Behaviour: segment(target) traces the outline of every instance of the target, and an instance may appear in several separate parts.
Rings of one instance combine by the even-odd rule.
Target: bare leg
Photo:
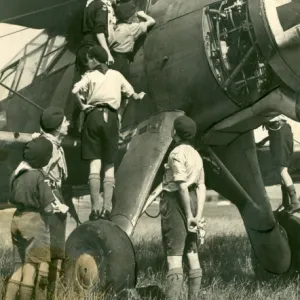
[[[167,259],[168,267],[168,271],[166,281],[167,279],[167,284],[166,299],[169,300],[175,300],[179,298],[181,290],[182,290],[183,278],[182,257],[183,256],[168,256]]]
[[[98,219],[98,215],[100,215],[99,210],[100,212],[100,181],[101,163],[101,159],[96,159],[98,160],[94,160],[90,161],[90,167],[89,182],[90,190],[91,204],[92,212],[89,219],[94,220]]]
[[[202,271],[199,260],[198,253],[192,252],[188,253],[187,252],[187,256],[190,269],[189,273],[188,282],[188,299],[190,300],[194,300],[198,299],[198,296],[201,285],[202,275]]]
[[[289,195],[290,200],[290,204],[288,210],[290,213],[294,213],[295,212],[300,211],[300,204],[298,200],[295,188],[291,177],[289,173],[288,174],[288,170],[285,166],[284,168],[280,168],[281,179],[286,187],[286,189]]]

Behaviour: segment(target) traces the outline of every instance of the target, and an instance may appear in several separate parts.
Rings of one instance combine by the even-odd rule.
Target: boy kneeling
[[[53,145],[43,137],[39,137],[26,144],[23,155],[23,160],[14,172],[10,181],[11,195],[10,202],[16,206],[11,225],[11,233],[14,250],[14,272],[8,283],[5,300],[14,300],[19,292],[21,300],[29,300],[33,298],[33,293],[35,282],[45,286],[47,285],[48,269],[48,264],[51,260],[50,255],[50,235],[46,215],[59,211],[58,207],[54,204],[56,200],[52,192],[49,181],[41,169],[47,165],[52,155]],[[35,297],[37,300],[38,296],[36,293]],[[39,268],[39,274],[36,273]]]
[[[168,269],[167,280],[167,299],[177,299],[182,289],[183,277],[182,258],[183,254],[187,254],[188,261],[190,269],[189,274],[188,299],[192,300],[196,299],[201,285],[202,271],[198,257],[197,240],[197,227],[201,220],[206,193],[206,187],[204,181],[204,175],[202,159],[197,151],[191,145],[196,133],[196,125],[193,120],[185,116],[180,116],[174,122],[173,140],[178,144],[173,151],[169,155],[167,164],[165,166],[166,170],[163,182],[163,196],[160,205],[163,245],[167,256]]]

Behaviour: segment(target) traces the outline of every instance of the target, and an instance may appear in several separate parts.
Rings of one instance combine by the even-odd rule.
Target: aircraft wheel
[[[267,281],[278,280],[279,278],[283,279],[288,277],[291,276],[292,272],[292,266],[286,273],[282,274],[276,274],[269,272],[262,267],[259,262],[259,261],[254,252],[252,248],[251,250],[251,261],[253,270],[256,277],[259,281]],[[288,240],[288,235],[284,227],[279,223],[279,224],[281,231],[287,240]],[[274,214],[276,218],[276,213],[274,213]]]
[[[112,291],[116,294],[125,289],[134,288],[136,283],[136,266],[134,250],[129,237],[116,225],[111,222],[102,220],[91,222],[87,222],[81,225],[74,230],[69,237],[66,244],[66,258],[64,268],[64,277],[68,287],[81,294],[92,292],[103,292]]]

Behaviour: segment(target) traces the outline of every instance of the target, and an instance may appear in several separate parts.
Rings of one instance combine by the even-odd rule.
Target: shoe
[[[92,210],[89,216],[89,221],[95,221],[101,218],[99,210]]]
[[[286,210],[289,214],[293,214],[297,212],[300,212],[300,203],[293,203],[295,204],[290,204],[289,206]]]
[[[100,218],[105,220],[109,220],[110,222],[110,212],[104,208],[103,208],[100,214]]]

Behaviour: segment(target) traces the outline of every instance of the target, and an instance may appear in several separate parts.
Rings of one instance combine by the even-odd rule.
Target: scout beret
[[[115,14],[118,21],[126,21],[135,14],[136,10],[136,6],[130,1],[131,2],[122,3],[117,6],[115,10]]]
[[[181,117],[177,117],[174,122],[174,128],[176,131],[176,133],[181,139],[186,140],[192,140],[195,136],[197,131],[197,127],[195,122],[190,118],[186,116],[179,116]]]
[[[42,168],[48,164],[52,156],[53,146],[51,142],[44,137],[41,136],[27,143],[25,146],[23,154],[23,160],[28,163],[31,167],[36,169],[40,169]]]
[[[64,112],[61,108],[55,107],[48,107],[42,114],[40,120],[40,125],[43,131],[48,133],[53,131],[57,129],[62,123],[65,117]]]
[[[92,58],[94,58],[100,63],[106,63],[108,60],[108,55],[105,49],[100,46],[92,46],[88,51],[88,56]]]

